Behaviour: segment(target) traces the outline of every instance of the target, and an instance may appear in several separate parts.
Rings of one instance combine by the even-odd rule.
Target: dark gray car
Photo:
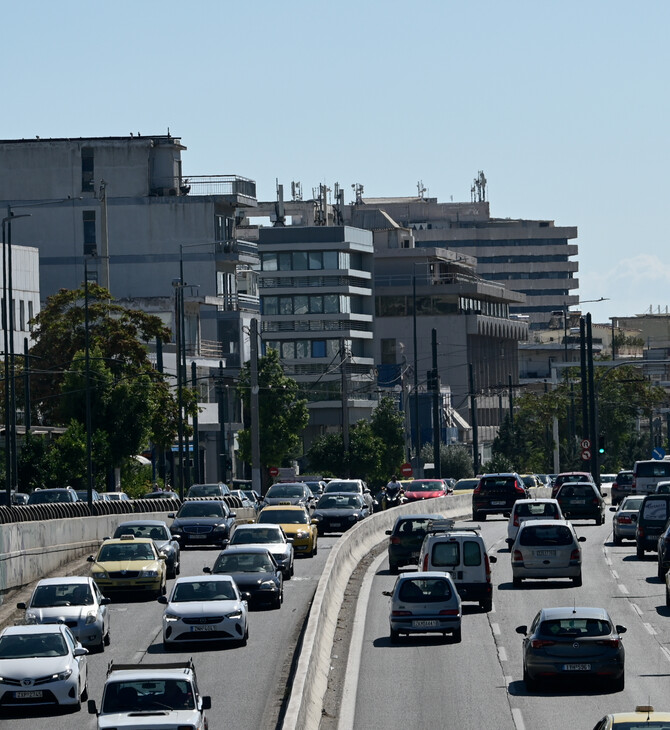
[[[257,604],[268,603],[274,608],[280,608],[283,600],[283,577],[281,569],[268,549],[263,547],[239,546],[230,546],[219,554],[212,568],[204,567],[203,572],[213,574],[224,574],[232,576],[240,591],[248,594],[250,604]]]

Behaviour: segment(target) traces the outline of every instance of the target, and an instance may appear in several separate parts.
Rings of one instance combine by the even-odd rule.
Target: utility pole
[[[586,317],[587,339],[588,371],[589,405],[590,426],[589,430],[591,435],[591,473],[597,485],[600,486],[600,475],[598,445],[598,430],[596,404],[593,357],[592,336],[592,325],[591,314],[587,313]]]
[[[194,483],[201,483],[200,474],[199,443],[198,420],[197,409],[196,409],[193,416],[193,473]],[[191,378],[193,391],[196,392],[197,384],[196,365],[195,361],[192,361],[191,366]]]
[[[508,382],[509,404],[509,412],[510,424],[512,428],[514,425],[514,411],[513,388],[513,384],[512,375],[508,373]]]
[[[469,384],[471,404],[471,417],[472,433],[473,455],[473,467],[476,476],[479,472],[478,430],[477,421],[477,404],[475,390],[473,367],[472,363],[468,363],[469,373]]]
[[[223,361],[220,360],[217,374],[215,381],[219,428],[217,438],[218,472],[217,476],[220,481],[227,482],[226,451],[224,433],[224,425],[225,421]]]
[[[347,367],[349,353],[346,348],[345,339],[340,338],[341,374],[342,415],[342,429],[343,447],[345,462],[345,473],[348,478],[350,475],[350,443],[349,426],[348,403],[348,383],[346,365]]]
[[[592,435],[589,433],[590,425],[588,410],[587,366],[586,343],[586,327],[584,317],[580,317],[580,363],[581,385],[582,411],[582,423],[581,438],[591,440],[593,445]]]
[[[250,353],[251,357],[250,366],[250,381],[251,391],[250,395],[251,419],[252,481],[252,489],[259,494],[263,494],[262,490],[260,444],[260,425],[258,367],[258,319],[252,318],[250,329]]]
[[[102,286],[110,292],[110,277],[109,254],[107,211],[106,181],[100,180],[99,197],[101,208],[101,250],[102,270]]]
[[[440,439],[440,409],[439,405],[440,391],[440,386],[437,363],[437,331],[433,327],[431,336],[432,358],[432,382],[433,386],[432,393],[433,429],[434,474],[437,479],[441,478]]]

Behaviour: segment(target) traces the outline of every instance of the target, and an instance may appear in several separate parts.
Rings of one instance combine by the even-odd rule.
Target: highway
[[[520,588],[513,588],[509,551],[505,545],[506,519],[491,518],[480,525],[489,553],[499,560],[493,567],[494,609],[488,614],[481,612],[475,604],[463,603],[462,644],[453,644],[439,636],[423,635],[401,638],[400,645],[390,645],[388,625],[389,599],[381,593],[392,588],[396,578],[389,573],[386,558],[371,566],[371,587],[361,644],[351,646],[349,659],[361,655],[353,718],[340,722],[340,730],[377,728],[444,727],[472,730],[490,726],[500,730],[592,728],[605,713],[631,710],[638,704],[652,704],[657,710],[670,708],[667,691],[670,668],[670,609],[665,608],[665,587],[656,577],[656,553],[650,553],[644,561],[637,560],[633,541],[616,548],[611,542],[611,512],[607,512],[605,525],[598,527],[591,522],[575,522],[578,534],[583,536],[583,587],[573,588],[568,580],[544,581],[525,581]],[[623,692],[616,693],[585,683],[543,688],[539,693],[528,693],[522,680],[522,637],[514,631],[519,624],[530,624],[540,607],[574,605],[605,606],[615,623],[625,625],[629,631],[622,637],[626,651],[626,686]]]
[[[209,730],[247,730],[272,729],[276,727],[289,668],[302,624],[331,547],[338,537],[320,537],[316,557],[295,559],[295,576],[285,583],[283,604],[280,610],[259,609],[250,612],[249,640],[246,647],[192,645],[187,651],[172,651],[166,654],[163,650],[161,616],[165,607],[153,600],[114,600],[111,606],[111,645],[101,654],[92,654],[88,657],[89,677],[89,696],[100,704],[105,676],[109,661],[126,662],[176,661],[193,657],[201,693],[212,696],[212,709],[208,712]],[[78,713],[58,714],[52,709],[34,710],[24,717],[13,717],[1,720],[3,727],[19,730],[65,730],[96,728],[95,716],[89,715],[85,704]],[[190,549],[182,550],[182,575],[201,575],[203,566],[212,566],[219,551],[215,549]]]

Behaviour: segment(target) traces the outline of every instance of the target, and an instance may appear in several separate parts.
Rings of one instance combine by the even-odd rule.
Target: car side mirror
[[[313,525],[317,525],[319,524],[319,520],[315,518],[311,520],[311,524]]]
[[[230,518],[236,518],[236,512],[230,512],[229,515]]]
[[[90,699],[92,700],[88,700],[87,705],[89,715],[90,714],[97,715],[98,713],[96,704],[95,700]]]
[[[99,602],[100,605],[109,605],[111,602],[111,598],[107,597],[102,597]]]
[[[212,569],[209,567],[205,566],[204,568],[203,566],[203,573],[210,574],[212,573]]]
[[[627,628],[625,626],[619,625],[617,625],[615,626],[617,633],[622,634],[627,632]]]
[[[89,650],[80,645],[77,645],[74,650],[73,653],[74,657],[78,657],[85,656],[89,654]]]
[[[517,627],[516,628],[516,633],[523,635],[527,635],[527,627],[526,625],[522,625]]]
[[[211,709],[212,704],[211,701],[211,697],[209,696],[203,696],[202,699],[202,708],[203,710],[207,710]]]
[[[111,537],[109,536],[105,536],[104,538],[103,536],[103,541],[106,540],[111,539]]]
[[[611,507],[610,506],[609,511],[614,512],[618,511],[617,510],[617,507]]]
[[[167,517],[170,518],[174,519],[176,518],[176,514],[174,513],[168,513]]]
[[[584,542],[586,541],[586,537],[584,536],[580,536],[578,539],[579,542]]]
[[[489,562],[492,563],[496,563],[497,561],[497,557],[492,555],[490,555],[489,558]]]
[[[250,600],[251,596],[252,595],[248,592],[243,592],[239,595],[241,595],[242,599],[246,601]]]
[[[293,544],[294,541],[293,538],[286,538],[286,542],[290,544]]]
[[[385,533],[386,535],[390,535],[392,534],[392,530],[386,530]]]
[[[95,559],[93,555],[89,555],[87,559],[88,562],[95,562]]]
[[[158,602],[162,604],[167,604],[168,602],[168,600],[166,596],[161,595],[156,599],[157,601]]]
[[[228,539],[224,539],[221,544],[222,544],[223,549],[224,548],[230,544],[230,540]]]
[[[383,590],[382,595],[390,597],[393,595],[392,592],[393,591],[384,591]]]
[[[16,604],[16,607],[19,609],[26,610],[26,605],[24,602],[20,602]]]

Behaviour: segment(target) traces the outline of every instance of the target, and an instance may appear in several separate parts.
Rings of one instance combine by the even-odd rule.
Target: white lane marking
[[[491,628],[494,635],[499,636],[501,633],[500,627],[498,623],[491,623]]]
[[[626,586],[622,584],[618,584],[618,587],[620,591],[624,594],[628,595],[629,593],[629,592]]]
[[[619,576],[617,572],[618,571],[612,570],[611,569],[611,573],[615,580],[619,580]]]
[[[629,604],[633,611],[637,613],[639,615],[637,616],[642,616],[643,612],[637,604],[631,602],[630,604]]]
[[[365,625],[372,584],[375,575],[380,565],[388,556],[387,551],[383,551],[371,564],[367,570],[362,582],[356,606],[345,675],[345,679],[340,706],[340,713],[338,725],[338,730],[350,730],[354,727],[357,692],[363,644]]]
[[[496,611],[496,607],[495,602],[492,601],[492,605],[491,609],[489,613],[495,613]]]
[[[501,647],[498,648],[499,659],[501,662],[509,660],[508,659],[507,653],[505,648],[501,646]]]
[[[525,730],[525,727],[521,711],[519,708],[512,708],[512,718],[515,724],[516,730]]]
[[[612,566],[612,562],[608,554],[606,552],[605,557],[605,561],[608,566]]]
[[[649,623],[643,623],[643,625],[650,635],[656,635],[657,633],[653,626]]]
[[[670,660],[670,651],[669,649],[665,647],[661,647],[661,649],[666,659],[668,659],[669,662]]]

